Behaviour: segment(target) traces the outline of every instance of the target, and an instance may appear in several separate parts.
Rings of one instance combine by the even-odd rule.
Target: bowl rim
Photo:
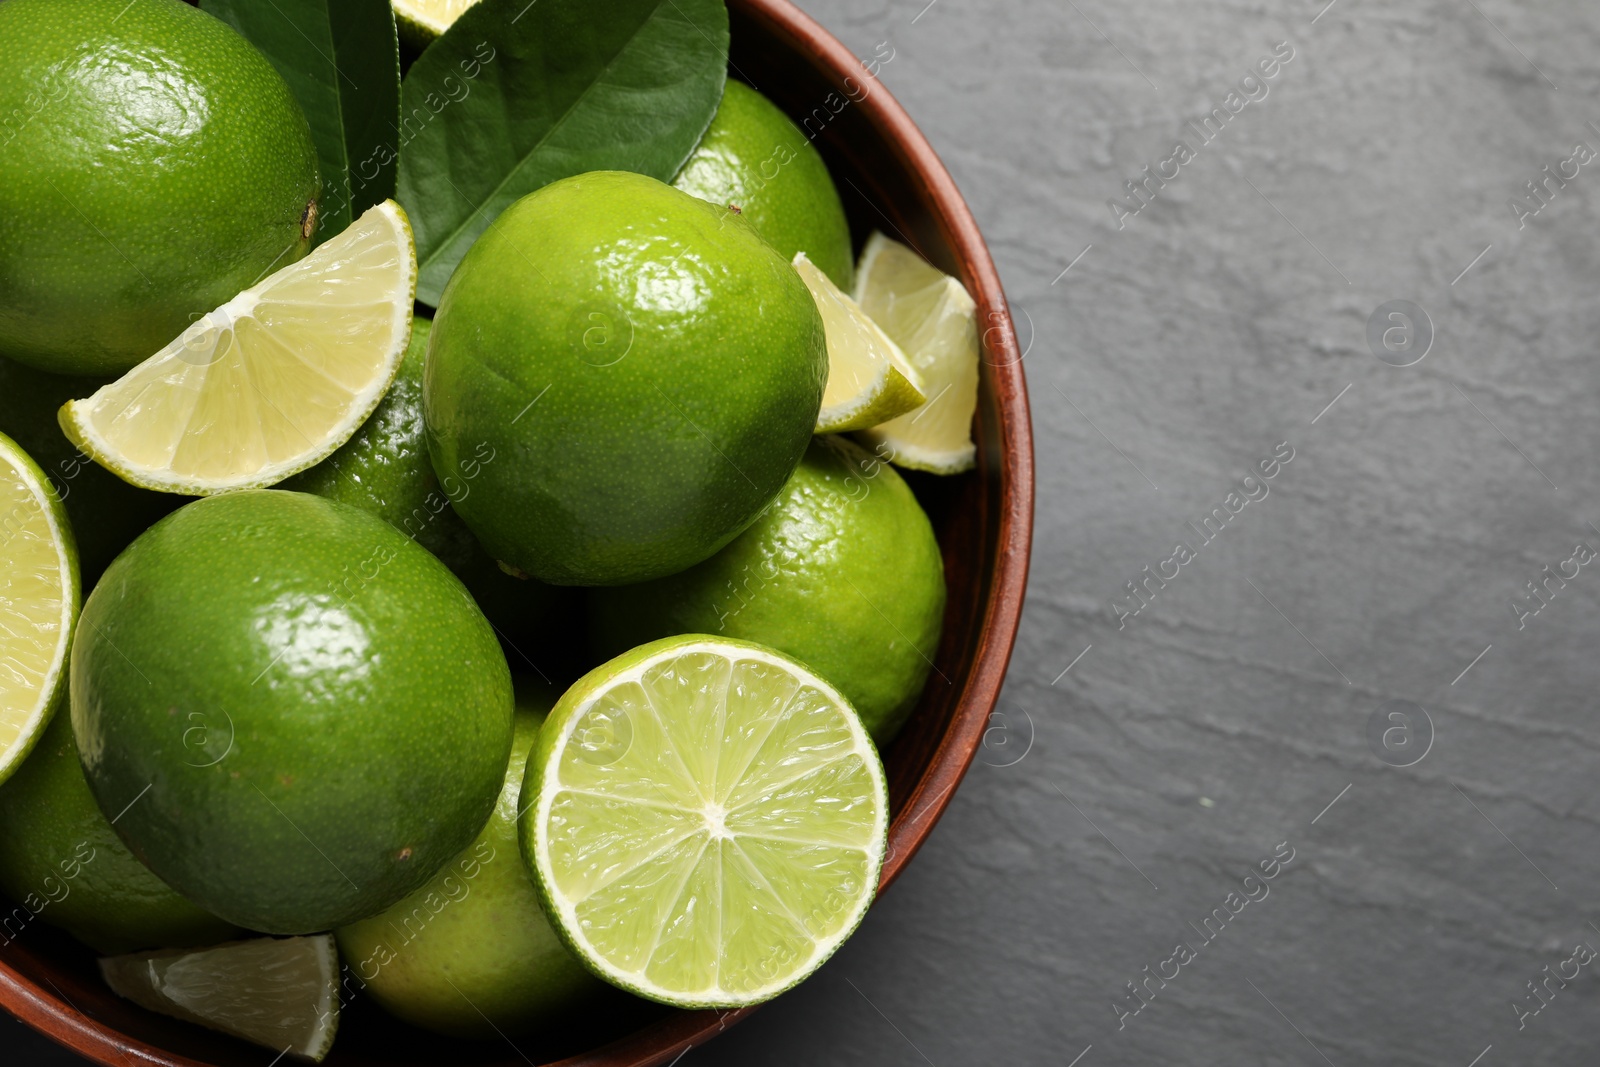
[[[1020,622],[1029,569],[1035,485],[1031,422],[1021,355],[1000,277],[977,225],[956,184],[914,121],[882,83],[869,74],[871,91],[853,101],[901,160],[932,206],[940,234],[957,257],[985,325],[980,335],[998,410],[996,473],[1000,488],[991,591],[983,607],[973,660],[950,722],[912,792],[891,823],[879,893],[895,882],[931,833],[975,757],[1001,690]],[[79,1055],[105,1065],[142,1064],[152,1067],[208,1067],[205,1063],[137,1041],[83,1013],[61,995],[40,989],[0,958],[0,1009]],[[555,1063],[548,1067],[660,1067],[755,1011],[752,1007],[733,1011],[681,1011],[608,1044]],[[868,72],[846,46],[789,0],[728,0],[729,5],[801,49],[839,84]]]

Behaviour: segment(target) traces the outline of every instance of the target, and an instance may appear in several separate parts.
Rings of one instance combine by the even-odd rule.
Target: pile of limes
[[[872,234],[858,263],[839,195],[810,139],[757,90],[729,80],[716,115],[671,185],[628,170],[587,171],[551,182],[505,207],[464,255],[434,307],[416,303],[418,262],[407,212],[378,202],[338,234],[315,235],[323,179],[306,112],[274,66],[234,28],[179,0],[5,0],[0,13],[0,369],[0,881],[8,940],[37,922],[62,927],[98,953],[111,988],[148,1007],[315,1061],[331,1047],[341,1005],[362,993],[407,1022],[463,1038],[494,1038],[549,1026],[571,1011],[640,997],[682,1007],[741,1007],[776,995],[818,968],[861,921],[879,880],[890,813],[879,751],[908,720],[934,667],[946,599],[940,545],[900,466],[946,475],[971,467],[978,343],[971,297],[905,245]],[[470,2],[395,0],[403,40],[426,47]]]

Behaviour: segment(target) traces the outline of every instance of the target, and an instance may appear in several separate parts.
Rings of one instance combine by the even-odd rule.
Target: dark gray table
[[[1028,351],[1040,476],[1037,546],[1025,627],[989,744],[918,861],[828,968],[683,1064],[1357,1065],[1579,1067],[1600,1061],[1600,962],[1575,964],[1574,946],[1600,946],[1600,730],[1593,711],[1600,684],[1600,567],[1567,561],[1600,545],[1596,423],[1600,164],[1567,163],[1579,142],[1600,150],[1600,9],[1581,0],[1273,1],[812,0],[805,5],[864,57],[885,41],[894,53],[880,75],[922,125],[967,194],[1001,267]],[[6,1063],[76,1063],[9,1023]],[[1294,56],[1262,79],[1256,64],[1282,41]],[[1292,448],[1267,481],[1256,465]],[[1122,183],[1156,173],[1134,201]],[[1526,591],[1545,579],[1547,605]]]

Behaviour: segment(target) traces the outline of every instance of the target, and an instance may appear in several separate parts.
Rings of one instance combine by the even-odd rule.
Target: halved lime
[[[877,886],[886,841],[888,803],[882,764],[858,717],[838,691],[797,661],[755,643],[688,634],[646,644],[593,670],[558,701],[530,758],[523,792],[522,845],[551,921],[581,960],[601,977],[642,997],[685,1008],[738,1007],[763,1001],[798,983],[824,963],[861,921]]]
[[[894,341],[848,296],[802,252],[795,255],[793,265],[810,290],[824,324],[829,363],[828,378],[815,430],[818,434],[847,432],[879,425],[925,403],[920,373],[911,365]]]
[[[77,551],[63,504],[51,482],[29,456],[9,438],[0,433],[0,636],[0,783],[10,777],[42,735],[56,705],[56,697],[65,680],[68,650],[79,609],[80,593]]]
[[[864,432],[861,438],[896,465],[948,475],[972,468],[976,458],[971,429],[978,387],[979,338],[975,318],[975,303],[959,281],[925,262],[915,251],[876,232],[867,242],[857,269],[856,301],[900,347],[922,377],[926,405]]]
[[[232,942],[204,949],[139,953],[100,959],[100,972],[113,991],[145,1008],[232,1035],[287,1055],[320,1063],[332,1046],[339,1019],[339,961],[331,934],[281,939],[264,938]]]
[[[408,342],[417,268],[410,226],[400,206],[389,200],[368,210],[347,229],[298,262],[283,268],[200,319],[156,354],[84,400],[68,401],[58,415],[67,437],[94,460],[136,486],[191,495],[270,485],[321,461],[348,440],[378,404],[393,379]]]

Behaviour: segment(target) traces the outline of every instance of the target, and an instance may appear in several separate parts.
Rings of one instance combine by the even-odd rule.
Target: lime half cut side
[[[100,959],[101,974],[115,993],[151,1010],[213,1029],[299,1059],[321,1062],[331,1049],[339,1018],[339,959],[331,934],[304,937],[251,939],[190,951],[162,950]]]
[[[409,340],[417,268],[412,234],[404,212],[394,201],[371,207],[348,228],[303,259],[276,272],[198,320],[163,349],[86,399],[68,401],[58,415],[65,434],[82,451],[129,483],[149,489],[192,495],[269,486],[321,461],[347,441],[388,391]]]
[[[829,366],[826,386],[815,429],[817,434],[838,433],[875,426],[925,404],[921,375],[908,361],[897,344],[848,296],[802,252],[795,255],[793,265],[810,290],[824,324]]]
[[[63,503],[45,474],[12,439],[0,434],[0,783],[10,777],[44,732],[64,684],[68,652],[79,609],[80,592],[77,553]]]
[[[881,761],[854,711],[837,690],[796,661],[759,644],[688,634],[647,644],[597,668],[573,686],[555,708],[529,761],[520,831],[524,850],[551,920],[578,957],[605,980],[646,998],[685,1008],[734,1008],[761,1002],[798,983],[819,967],[858,926],[876,890],[886,842],[888,803]]]

